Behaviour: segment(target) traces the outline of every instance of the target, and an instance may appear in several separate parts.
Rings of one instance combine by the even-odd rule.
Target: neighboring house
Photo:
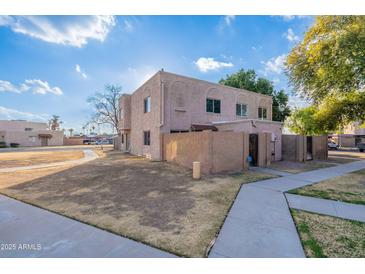
[[[334,134],[331,136],[334,141],[341,147],[356,147],[357,144],[365,142],[365,127],[364,127],[362,122],[354,122],[345,126],[343,130],[344,134]]]
[[[12,143],[16,143],[22,146],[52,146],[63,145],[63,138],[64,136],[63,131],[53,131],[48,129],[47,123],[33,122],[26,121],[22,120],[0,120],[0,141],[6,142],[7,147]]]
[[[123,151],[127,151],[136,155],[143,155],[154,160],[163,160],[162,133],[179,133],[193,131],[211,130],[256,133],[262,132],[271,134],[271,140],[272,160],[281,160],[281,139],[282,123],[272,121],[272,97],[241,89],[234,88],[174,74],[163,71],[158,72],[148,80],[132,94],[123,94],[120,99],[120,121],[119,126],[121,143],[117,146]]]

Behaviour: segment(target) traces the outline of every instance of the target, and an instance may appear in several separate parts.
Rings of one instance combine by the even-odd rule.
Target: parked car
[[[109,144],[109,141],[107,140],[98,140],[97,142],[96,140],[96,145],[105,145]]]
[[[337,150],[339,146],[334,142],[333,141],[329,141],[328,144],[328,149],[332,149]]]
[[[96,144],[96,141],[95,140],[87,139],[83,141],[83,144],[87,145],[91,145]]]
[[[365,143],[358,143],[357,145],[357,149],[358,148],[360,152],[364,152],[365,150]]]

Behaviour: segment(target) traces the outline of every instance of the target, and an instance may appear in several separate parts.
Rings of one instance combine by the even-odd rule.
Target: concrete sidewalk
[[[214,245],[208,257],[252,257],[256,258],[269,257],[305,257],[304,252],[297,231],[284,195],[285,191],[312,184],[327,179],[365,168],[365,161],[359,161],[332,167],[290,175],[284,177],[271,179],[243,185],[230,211]],[[342,215],[337,212],[337,216],[345,216],[349,217],[348,208],[344,209],[347,213]],[[292,199],[292,204],[296,203],[298,208],[299,200]],[[301,207],[304,207],[303,202]]]
[[[287,193],[286,196],[290,207],[295,209],[307,211],[336,217],[341,218],[363,222],[365,222],[365,206],[363,205],[354,204],[337,201],[304,196],[291,194]]]
[[[30,170],[35,169],[52,167],[61,166],[68,164],[82,164],[87,162],[98,158],[99,156],[93,151],[88,149],[84,149],[86,150],[83,150],[84,156],[83,158],[75,160],[73,160],[58,162],[43,164],[34,165],[8,168],[2,168],[0,169],[0,173],[3,172],[13,172],[25,170]]]
[[[0,257],[15,257],[19,258],[26,257],[107,257],[130,258],[147,258],[158,257],[167,258],[176,256],[140,243],[94,227],[62,216],[1,195],[0,196],[0,243],[7,244],[9,250],[0,250]]]

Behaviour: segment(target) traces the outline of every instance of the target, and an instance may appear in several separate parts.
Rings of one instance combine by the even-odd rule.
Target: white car
[[[338,148],[338,146],[335,142],[331,141],[329,142],[328,143],[328,149],[332,149],[337,150]]]

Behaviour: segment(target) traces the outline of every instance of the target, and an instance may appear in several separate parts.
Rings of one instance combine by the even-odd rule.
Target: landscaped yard
[[[80,159],[84,157],[84,153],[80,150],[67,150],[63,151],[33,151],[11,152],[0,152],[0,168],[6,168],[26,166],[41,164],[45,164],[49,163],[67,161]]]
[[[244,174],[212,176],[208,176],[196,181],[191,179],[191,171],[172,164],[160,162],[152,162],[140,157],[129,156],[116,152],[108,152],[105,157],[77,166],[25,182],[27,178],[10,187],[12,178],[8,178],[6,183],[0,177],[0,192],[9,196],[96,226],[113,232],[151,245],[179,255],[193,257],[204,257],[220,228],[241,184],[274,177],[276,176],[249,171]],[[13,172],[14,178],[19,178],[25,174]]]
[[[295,210],[291,210],[292,214],[298,230],[307,257],[356,257],[365,258],[365,223],[341,219],[339,218],[322,215]]]
[[[309,161],[302,163],[304,162],[288,161],[277,161],[271,163],[270,168],[286,172],[293,173],[298,173],[317,169],[334,166],[335,164],[327,162],[319,161]]]
[[[365,169],[364,169],[341,176],[336,177],[311,185],[289,191],[289,193],[315,197],[327,199],[338,200],[346,202],[354,203],[359,204],[365,204]]]

